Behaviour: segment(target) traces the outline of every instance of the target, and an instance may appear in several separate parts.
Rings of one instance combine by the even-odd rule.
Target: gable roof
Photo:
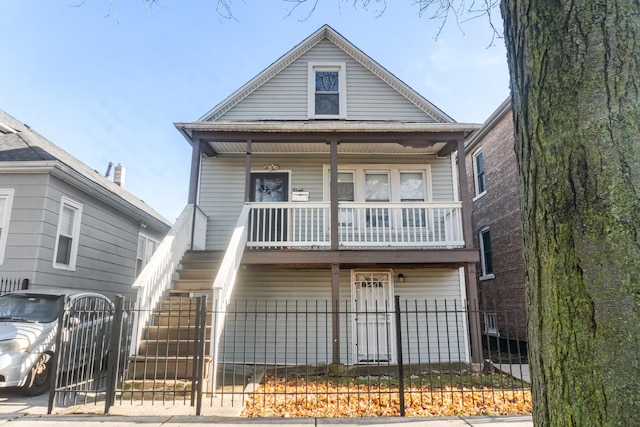
[[[444,123],[455,123],[454,120],[367,55],[332,28],[326,24],[272,64],[201,117],[198,121],[214,121],[232,108],[316,45],[325,39],[331,42],[394,89],[426,114],[431,117],[437,122]]]
[[[172,223],[144,202],[68,153],[10,115],[0,109],[0,171],[8,172],[36,168],[69,175],[75,178],[74,182],[84,184],[83,191],[95,194],[100,194],[114,204],[120,205],[119,210],[128,210],[136,216],[144,217],[146,222],[155,221],[155,229],[169,228]]]

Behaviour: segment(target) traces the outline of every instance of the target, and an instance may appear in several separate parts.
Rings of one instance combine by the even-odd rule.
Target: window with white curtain
[[[62,197],[57,230],[53,264],[55,268],[75,270],[77,257],[82,210],[82,205],[66,197]]]

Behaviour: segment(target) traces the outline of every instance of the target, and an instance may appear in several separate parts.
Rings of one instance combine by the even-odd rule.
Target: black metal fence
[[[394,306],[356,307],[349,301],[343,301],[336,312],[329,301],[236,301],[227,309],[225,329],[220,345],[215,392],[206,393],[206,400],[213,406],[240,405],[244,416],[312,416],[316,417],[457,415],[463,413],[471,415],[530,413],[531,399],[526,358],[516,345],[508,352],[486,339],[482,363],[471,363],[468,323],[470,315],[485,319],[485,312],[469,310],[466,304],[451,300],[407,300],[396,297]],[[333,356],[337,346],[332,342],[334,325],[339,331],[338,357]],[[509,339],[504,331],[501,339]]]
[[[506,414],[530,413],[531,400],[526,359],[519,346],[500,346],[487,338],[482,363],[471,363],[468,322],[470,316],[486,319],[485,312],[469,310],[461,301],[409,300],[396,298],[392,307],[357,307],[351,302],[312,301],[238,300],[225,309],[223,333],[218,344],[208,341],[218,316],[209,300],[200,298],[171,298],[152,313],[138,312],[131,302],[120,300],[114,313],[93,314],[96,330],[74,340],[92,344],[86,346],[95,360],[82,369],[59,369],[50,408],[56,404],[103,404],[106,413],[115,405],[161,404],[191,406],[196,415],[234,408],[238,414],[251,417],[274,416],[404,416]],[[500,334],[492,330],[490,337],[509,341],[506,331]],[[56,366],[71,358],[61,351]],[[139,328],[137,322],[146,316],[148,323]],[[139,345],[131,348],[133,338]]]
[[[29,281],[28,279],[12,278],[0,278],[0,295],[15,291],[28,289]]]

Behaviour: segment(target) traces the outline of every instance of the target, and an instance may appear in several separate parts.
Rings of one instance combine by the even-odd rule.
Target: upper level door
[[[251,232],[250,237],[253,242],[261,242],[286,241],[288,237],[288,222],[287,209],[271,207],[261,208],[258,206],[253,206],[251,218]],[[289,198],[289,174],[280,172],[275,173],[265,172],[251,173],[250,191],[251,197],[250,202],[274,203],[277,202],[287,202]]]
[[[259,173],[251,173],[251,202],[287,202],[289,193],[288,186],[289,174],[280,172],[276,173],[263,172]]]

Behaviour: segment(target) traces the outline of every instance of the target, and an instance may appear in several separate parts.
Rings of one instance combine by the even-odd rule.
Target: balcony
[[[435,203],[415,202],[389,203],[376,203],[340,202],[338,206],[338,240],[340,249],[386,248],[464,248],[464,241],[462,227],[462,202]],[[247,247],[254,249],[288,248],[309,249],[329,249],[331,245],[331,218],[329,202],[281,202],[279,203],[252,203],[250,212]]]

